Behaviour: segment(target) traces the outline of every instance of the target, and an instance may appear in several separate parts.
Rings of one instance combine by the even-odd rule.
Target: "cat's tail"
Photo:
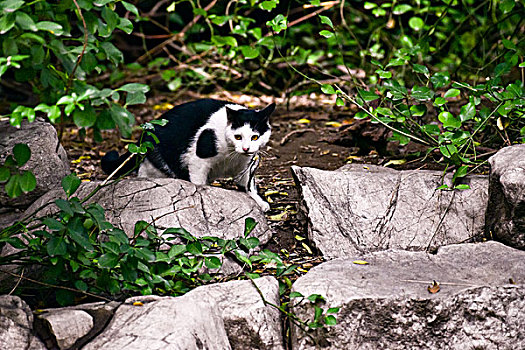
[[[104,172],[108,175],[112,173],[123,163],[130,157],[131,153],[127,152],[119,157],[118,151],[110,151],[103,156],[101,160],[101,167]],[[139,160],[136,156],[131,159],[124,164],[121,169],[117,172],[115,176],[120,176],[128,173],[138,169]]]

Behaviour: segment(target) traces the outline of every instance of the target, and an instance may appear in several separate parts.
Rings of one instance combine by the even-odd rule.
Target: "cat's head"
[[[228,126],[226,132],[226,138],[228,143],[235,147],[235,151],[242,154],[250,155],[260,150],[269,140],[271,131],[270,129],[269,118],[275,108],[275,104],[273,103],[261,110],[242,109],[236,110],[226,107]]]

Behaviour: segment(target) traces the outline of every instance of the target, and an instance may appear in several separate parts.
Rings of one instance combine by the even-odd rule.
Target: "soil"
[[[411,144],[400,148],[396,142],[387,141],[390,135],[386,129],[368,121],[356,120],[352,118],[356,111],[355,106],[345,107],[335,107],[333,101],[328,101],[318,96],[313,95],[286,101],[277,99],[278,108],[271,118],[272,136],[266,149],[261,155],[261,161],[257,178],[260,193],[271,203],[271,210],[267,215],[269,223],[275,234],[266,248],[278,253],[288,262],[299,265],[301,269],[307,269],[323,260],[308,239],[306,218],[300,209],[300,198],[290,170],[292,165],[330,170],[336,169],[349,162],[387,165],[398,169],[417,168],[442,168],[424,157],[424,151],[416,145]],[[106,178],[99,165],[100,159],[108,150],[119,150],[122,154],[125,144],[116,130],[102,132],[103,142],[95,143],[90,132],[85,135],[79,135],[77,127],[66,128],[62,142],[71,161],[72,170],[84,181],[101,180]],[[171,96],[160,95],[149,99],[147,104],[132,110],[140,123],[157,118],[166,110],[177,104],[197,98],[197,96],[178,97],[175,101]],[[250,107],[262,107],[274,99],[267,97],[256,98],[224,92],[210,97],[224,99],[243,104]],[[230,183],[222,181],[212,185],[231,188]],[[402,162],[387,163],[393,159],[404,159]],[[140,136],[140,128],[134,134],[135,140]]]

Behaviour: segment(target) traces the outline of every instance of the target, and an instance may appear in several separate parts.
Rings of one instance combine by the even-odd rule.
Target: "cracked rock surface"
[[[257,237],[264,245],[271,237],[271,232],[266,222],[266,218],[258,206],[247,194],[237,191],[207,186],[198,186],[186,181],[175,179],[157,179],[129,178],[112,185],[103,188],[89,201],[99,203],[106,211],[106,217],[108,221],[122,229],[129,235],[133,233],[135,223],[140,220],[151,222],[155,220],[155,226],[160,230],[171,227],[182,227],[195,236],[215,236],[225,239],[234,239],[242,236],[244,232],[244,225],[246,217],[252,217],[258,224],[251,235]],[[48,193],[35,202],[25,213],[31,213],[45,203],[64,196],[63,190],[55,190]],[[82,198],[88,194],[98,185],[95,181],[81,184],[75,195]],[[45,214],[45,209],[39,214]],[[48,210],[57,210],[52,208]]]
[[[16,296],[2,295],[0,298],[0,349],[5,350],[18,350],[22,349],[33,350],[45,350],[46,348],[42,342],[33,333],[33,315],[28,305],[23,300]]]
[[[525,250],[525,144],[522,144],[503,148],[488,160],[491,167],[489,189],[489,200],[486,213],[486,236],[492,238],[519,249]]]
[[[12,149],[16,143],[24,143],[28,145],[31,151],[31,157],[27,163],[20,169],[25,170],[31,170],[36,177],[37,183],[35,190],[13,199],[8,197],[4,191],[0,191],[0,208],[5,211],[8,209],[21,208],[26,208],[30,205],[38,198],[51,189],[60,186],[62,177],[70,173],[69,164],[66,153],[63,147],[60,144],[56,153],[58,140],[56,131],[52,125],[39,119],[31,123],[23,121],[20,129],[11,126],[9,121],[0,121],[0,163],[4,162],[8,155],[12,154]]]
[[[314,335],[321,346],[333,349],[510,349],[525,348],[525,265],[525,252],[508,247],[496,242],[442,246],[436,255],[419,252],[392,250],[352,256],[348,259],[336,259],[322,264],[314,268],[294,283],[293,290],[301,293],[305,296],[315,293],[325,296],[326,300],[325,308],[340,306],[341,310],[337,315],[337,325]],[[313,342],[294,326],[293,349],[315,349]],[[302,319],[310,318],[314,311],[302,304],[293,308]],[[440,283],[440,291],[432,295],[427,289],[434,279]],[[366,260],[368,265],[353,264],[354,259]]]
[[[487,193],[488,179],[483,176],[473,176],[466,179],[472,189],[457,191],[441,191],[436,189],[441,183],[442,172],[429,171],[401,171],[370,165],[351,164],[334,171],[327,171],[311,168],[292,167],[293,174],[302,193],[304,210],[307,214],[309,237],[326,258],[335,258],[349,256],[358,252],[376,251],[390,249],[424,250],[435,247],[467,241],[483,232]],[[444,182],[451,181],[447,177]]]
[[[103,332],[82,349],[88,350],[101,349],[249,349],[282,349],[280,319],[278,311],[269,306],[265,306],[257,290],[250,281],[233,281],[224,283],[200,287],[180,297],[168,297],[148,296],[131,298],[118,308],[112,320]],[[254,280],[267,301],[279,303],[278,283],[272,276]]]

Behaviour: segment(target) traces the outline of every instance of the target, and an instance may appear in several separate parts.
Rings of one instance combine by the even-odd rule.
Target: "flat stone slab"
[[[160,230],[172,227],[182,227],[195,236],[215,236],[225,239],[234,239],[240,237],[244,234],[245,219],[251,217],[258,223],[251,235],[257,237],[264,245],[271,237],[271,232],[267,224],[265,215],[258,206],[247,194],[237,191],[208,186],[198,186],[186,181],[175,179],[153,179],[131,178],[103,188],[88,201],[98,203],[105,209],[107,221],[122,229],[129,235],[133,233],[135,223],[140,220],[151,222]],[[24,214],[28,215],[45,203],[53,201],[57,198],[64,198],[63,190],[54,190],[39,198]],[[75,194],[78,198],[84,198],[97,186],[97,182],[83,182]],[[49,209],[41,210],[40,215],[56,209],[54,205]]]
[[[130,298],[118,308],[113,318],[103,332],[82,348],[87,350],[102,349],[255,349],[283,349],[281,321],[279,311],[263,302],[260,294],[250,281],[231,281],[222,283],[200,287],[180,297],[170,297],[148,296]],[[261,293],[268,302],[279,304],[278,283],[272,276],[253,280]]]
[[[34,350],[45,350],[46,348],[39,338],[33,335],[33,315],[30,308],[23,300],[16,296],[6,295],[0,295],[0,349],[5,350],[17,350],[21,349]]]
[[[521,144],[503,148],[488,160],[491,167],[489,190],[489,201],[486,213],[486,234],[487,238],[497,240],[516,248],[525,250],[525,144]]]
[[[442,246],[435,255],[424,252],[411,252],[399,250],[392,250],[352,256],[348,259],[336,259],[322,264],[314,268],[294,283],[293,289],[307,297],[312,294],[320,294],[326,298],[326,307],[342,307],[337,316],[337,325],[312,335],[323,346],[332,349],[510,349],[525,348],[525,257],[525,252],[492,242]],[[316,349],[314,343],[301,331],[293,325],[293,349]],[[302,303],[292,308],[303,320],[313,316],[312,307]],[[432,295],[427,288],[434,280],[440,283],[440,290]],[[367,261],[367,265],[355,264],[355,260]]]
[[[369,165],[351,164],[334,171],[327,171],[311,168],[292,167],[293,173],[302,195],[304,210],[308,218],[309,238],[327,259],[349,256],[359,252],[375,251],[389,249],[425,250],[444,245],[464,242],[483,233],[487,196],[488,178],[484,176],[475,176],[465,179],[472,189],[449,191],[435,190],[441,185],[442,173],[431,171],[398,171],[387,168]],[[446,177],[445,183],[450,181],[450,177]]]

